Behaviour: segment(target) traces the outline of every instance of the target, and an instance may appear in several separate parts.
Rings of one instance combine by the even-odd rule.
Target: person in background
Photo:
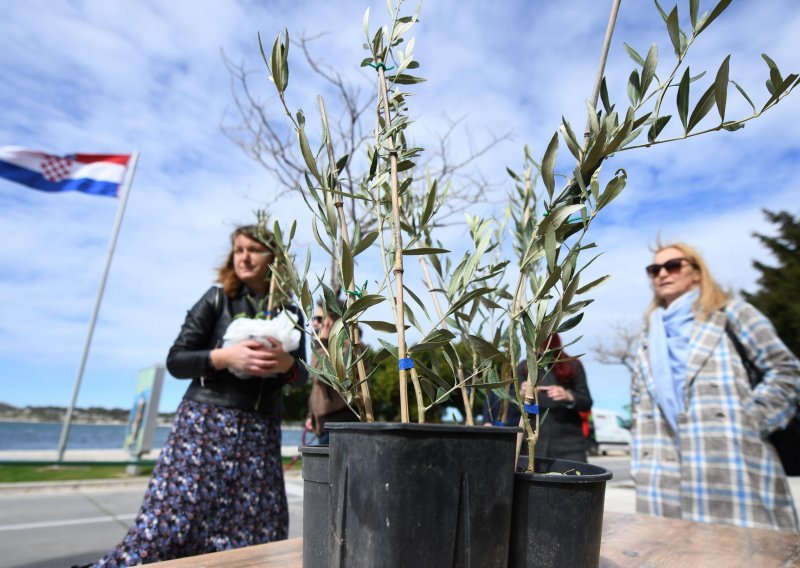
[[[242,314],[252,318],[269,291],[270,266],[274,258],[271,234],[253,225],[238,227],[231,236],[231,249],[217,276],[222,288],[212,286],[188,312],[183,326],[168,355],[167,368],[175,378],[192,380],[177,410],[175,421],[152,475],[141,508],[123,541],[95,565],[104,567],[129,566],[185,557],[285,539],[288,534],[288,509],[283,476],[280,443],[281,438],[282,388],[286,383],[303,384],[308,373],[299,361],[306,356],[303,341],[295,351],[285,352],[279,342],[272,339],[269,347],[253,339],[221,349],[222,338],[233,317]],[[278,308],[294,313],[302,330],[301,311],[288,303]],[[237,378],[229,369],[247,373],[244,379]]]
[[[582,423],[582,433],[586,441],[588,455],[596,455],[599,453],[599,449],[596,438],[594,422],[594,417],[591,410],[587,411],[580,411],[579,413]]]
[[[520,412],[517,404],[499,396],[493,391],[488,391],[484,400],[482,410],[483,424],[489,426],[501,426],[516,427],[520,425]],[[517,375],[520,383],[521,396],[524,398],[526,390],[526,381]],[[504,387],[506,393],[513,397],[514,395],[512,384]],[[527,451],[525,445],[523,445],[523,451]],[[521,372],[521,366],[517,369]]]
[[[316,435],[318,445],[329,445],[329,433],[324,427],[327,422],[354,422],[359,420],[358,416],[349,408],[344,400],[336,390],[312,374],[312,387],[308,402],[309,409],[305,427]],[[321,348],[327,348],[331,327],[340,317],[338,313],[331,309],[323,310],[322,302],[318,302],[313,322],[314,328],[320,339],[321,345],[316,345],[312,351],[311,366],[317,369],[322,369]],[[337,300],[339,309],[343,311],[346,307],[343,302]]]
[[[536,457],[544,457],[587,462],[587,439],[584,435],[584,420],[580,413],[590,411],[593,404],[583,367],[580,361],[565,354],[558,334],[552,334],[544,349],[553,350],[552,357],[553,362],[547,370],[540,370],[536,386],[539,391],[539,406],[542,417],[536,449]],[[507,404],[493,393],[489,393],[484,404],[484,420],[499,425],[518,426],[520,418],[519,410],[515,404]],[[527,359],[519,363],[518,372],[523,398],[528,375]],[[528,447],[523,443],[523,451]]]
[[[800,363],[777,337],[770,322],[750,304],[728,297],[713,278],[700,254],[689,245],[680,243],[658,246],[651,264],[646,269],[655,296],[646,314],[646,328],[638,353],[636,373],[632,381],[633,437],[631,473],[636,485],[637,512],[695,521],[797,532],[798,521],[788,483],[777,454],[766,438],[769,433],[785,426],[795,412],[800,384]],[[730,336],[731,332],[738,339],[752,362],[764,373],[762,382],[753,390],[747,372]]]
[[[554,333],[542,348],[553,351],[552,363],[547,370],[539,369],[537,385],[539,392],[539,405],[542,418],[538,440],[536,446],[536,457],[548,457],[583,462],[587,461],[588,444],[584,432],[584,421],[579,413],[590,411],[593,403],[583,366],[578,359],[570,357],[563,351],[560,336]],[[527,360],[520,364],[519,375],[521,380],[528,377]]]

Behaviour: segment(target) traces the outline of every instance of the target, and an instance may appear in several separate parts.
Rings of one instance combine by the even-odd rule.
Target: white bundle
[[[245,318],[234,319],[228,327],[223,337],[223,347],[228,347],[249,340],[255,340],[270,348],[271,344],[267,338],[271,338],[280,342],[285,352],[290,352],[298,348],[302,335],[300,330],[295,327],[296,320],[294,315],[285,310],[271,320],[265,320]],[[230,368],[231,372],[238,377],[245,377],[249,375]]]

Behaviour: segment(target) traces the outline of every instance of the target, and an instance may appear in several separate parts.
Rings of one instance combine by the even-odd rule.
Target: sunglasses
[[[693,265],[693,263],[688,259],[684,257],[679,258],[671,259],[662,264],[654,264],[648,265],[645,269],[648,275],[653,278],[657,277],[661,270],[665,269],[669,275],[679,272],[683,266],[683,263],[686,262]]]

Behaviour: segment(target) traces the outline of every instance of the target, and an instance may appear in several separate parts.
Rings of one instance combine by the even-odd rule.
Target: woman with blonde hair
[[[638,512],[687,520],[797,532],[798,521],[788,482],[777,453],[766,438],[771,432],[785,427],[796,411],[800,386],[800,363],[778,338],[770,322],[750,304],[730,298],[717,284],[699,253],[686,243],[658,245],[652,264],[646,267],[655,295],[647,313],[647,326],[637,356],[637,371],[632,383],[632,403],[634,420],[631,474],[636,484]],[[750,362],[763,373],[763,380],[752,389],[745,364]],[[740,343],[749,361],[743,361],[734,342]]]

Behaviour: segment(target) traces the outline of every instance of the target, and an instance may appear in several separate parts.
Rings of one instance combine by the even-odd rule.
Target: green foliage
[[[668,142],[719,130],[734,131],[744,127],[745,123],[758,117],[790,93],[800,81],[795,73],[782,77],[776,63],[767,55],[763,55],[769,74],[766,84],[769,97],[759,110],[742,87],[730,78],[730,55],[726,56],[720,65],[712,81],[704,90],[695,105],[691,107],[691,84],[702,78],[705,72],[693,77],[686,62],[691,46],[698,37],[730,5],[730,0],[719,0],[710,12],[699,14],[699,0],[689,0],[690,27],[682,29],[678,5],[674,6],[668,14],[656,0],[655,5],[665,23],[667,33],[673,48],[675,60],[662,82],[657,73],[659,59],[655,44],[651,45],[646,57],[642,57],[633,47],[625,43],[624,48],[636,65],[629,76],[627,93],[630,104],[623,122],[615,114],[604,83],[601,92],[605,114],[600,110],[596,121],[593,116],[590,122],[594,148],[610,139],[617,139],[616,145],[605,144],[604,150],[597,153],[607,156],[619,151]],[[752,115],[726,121],[729,84],[733,84],[753,109]],[[662,107],[668,102],[667,94],[670,88],[676,95],[675,104],[683,132],[669,134],[670,129],[666,128],[671,114],[664,113]],[[708,123],[708,116],[715,107],[720,118],[719,123],[707,125],[704,130],[696,130],[701,123]],[[642,132],[642,126],[648,126],[646,142],[636,143]],[[574,136],[564,140],[571,149],[574,144]],[[674,81],[682,67],[681,80]],[[606,132],[596,125],[606,125]],[[588,161],[591,168],[595,165],[593,161]]]
[[[88,463],[71,464],[67,463],[59,465],[53,464],[30,464],[17,463],[0,465],[0,483],[13,483],[46,482],[99,479],[119,479],[126,478],[126,464]],[[139,475],[148,476],[152,473],[153,463],[142,465]]]
[[[376,364],[370,378],[370,388],[376,420],[385,421],[400,421],[400,397],[397,387],[397,360],[390,357],[381,360]],[[438,352],[424,352],[414,356],[415,361],[420,367],[424,367],[441,377],[449,377],[449,386],[454,388],[455,382],[448,364]],[[453,392],[446,398],[439,403],[434,405],[426,414],[426,422],[438,422],[441,409],[446,406],[456,406],[464,416],[465,410],[462,398]],[[471,364],[471,353],[469,347],[463,341],[453,346],[459,357],[466,365],[465,371],[468,376],[473,374],[474,370]],[[479,389],[472,405],[479,409],[483,403],[483,393]],[[417,408],[412,408],[411,417],[415,421],[417,417]],[[377,355],[377,351],[373,350],[368,358],[372,359]]]
[[[515,184],[503,222],[466,215],[470,249],[457,260],[435,236],[436,216],[451,189],[417,172],[417,162],[424,149],[409,145],[408,87],[424,82],[413,57],[414,39],[407,36],[418,21],[418,13],[401,16],[402,0],[387,3],[390,22],[371,33],[369,9],[364,15],[363,26],[369,55],[360,63],[375,70],[378,88],[374,142],[368,148],[369,171],[353,183],[354,191],[342,191],[338,178],[350,156],[335,156],[322,98],[319,102],[322,131],[320,143],[308,139],[304,111],[290,112],[285,99],[288,77],[288,32],[278,35],[268,58],[262,46],[262,54],[287,116],[294,126],[306,169],[304,199],[312,215],[311,226],[317,243],[332,259],[336,276],[348,292],[348,307],[333,328],[320,370],[310,370],[341,393],[347,402],[358,401],[360,384],[369,384],[375,418],[399,419],[397,403],[409,394],[397,390],[398,358],[413,359],[412,379],[419,420],[442,404],[475,404],[476,388],[515,383],[516,362],[525,357],[541,366],[551,364],[552,352],[537,353],[537,347],[553,333],[576,329],[592,299],[586,296],[609,277],[605,276],[581,283],[582,273],[597,257],[585,253],[596,244],[583,242],[596,215],[616,199],[627,185],[627,172],[618,168],[611,176],[602,170],[605,162],[621,151],[674,141],[714,131],[739,129],[787,96],[798,85],[798,74],[783,76],[775,62],[766,55],[768,98],[759,111],[745,91],[731,79],[730,56],[725,58],[692,107],[692,86],[703,79],[705,72],[692,76],[687,60],[693,42],[731,3],[723,0],[701,15],[699,0],[689,0],[688,28],[675,5],[668,13],[655,1],[676,58],[660,57],[654,42],[643,57],[627,43],[624,47],[635,63],[627,84],[628,104],[624,114],[611,99],[604,79],[599,87],[601,102],[587,101],[586,130],[580,138],[565,117],[537,162],[526,145],[522,173],[507,169]],[[335,294],[319,280],[309,285],[307,263],[302,273],[287,261],[285,288],[298,297],[308,317],[314,308],[312,297],[320,291],[327,301]],[[383,348],[358,355],[351,347],[359,320],[378,331],[395,334],[392,341],[381,341]],[[374,224],[366,232],[357,220],[349,228],[341,212],[345,198],[372,212]],[[403,280],[404,262],[420,261],[433,307],[415,286]],[[740,119],[727,119],[729,83],[752,105],[753,113]],[[510,263],[501,251],[508,223],[520,279],[510,290],[505,272]],[[379,262],[385,275],[383,281],[357,288],[359,262]],[[559,145],[563,141],[575,160],[573,168],[559,173]],[[370,311],[380,304],[391,306],[394,323],[371,318]],[[408,347],[405,341],[406,322],[420,332],[421,340]],[[275,223],[275,237],[284,253],[290,241]],[[359,370],[362,359],[372,361],[368,382]],[[532,456],[536,437],[531,423],[526,423]],[[675,111],[664,112],[674,99]],[[646,142],[636,143],[646,130]],[[543,190],[535,188],[541,178]]]
[[[736,130],[787,96],[798,83],[798,76],[793,74],[783,78],[774,61],[765,56],[770,76],[767,86],[770,96],[762,108],[748,117],[726,121],[727,97],[730,80],[730,55],[723,60],[713,80],[691,108],[691,84],[705,74],[693,78],[685,62],[692,44],[702,31],[723,12],[730,2],[726,0],[719,1],[709,14],[699,15],[699,1],[691,0],[689,8],[691,27],[687,30],[682,28],[677,5],[667,12],[655,0],[655,4],[664,22],[676,59],[666,74],[658,74],[659,58],[656,46],[652,43],[645,58],[627,43],[624,47],[636,65],[629,76],[627,86],[629,105],[622,120],[609,97],[605,81],[601,83],[602,108],[596,108],[596,101],[587,101],[587,124],[584,142],[580,144],[569,122],[565,119],[546,147],[539,166],[525,150],[525,167],[539,169],[545,192],[537,194],[530,174],[523,176],[508,170],[517,185],[517,194],[511,204],[520,274],[509,316],[510,332],[507,343],[510,361],[516,361],[526,355],[530,365],[535,360],[540,368],[547,365],[548,354],[539,352],[540,344],[555,332],[565,332],[579,325],[585,309],[593,300],[582,296],[607,278],[603,277],[585,286],[580,286],[580,274],[594,259],[580,266],[584,250],[595,244],[584,245],[583,240],[593,219],[623,191],[627,181],[627,173],[619,168],[602,190],[601,173],[603,163],[618,152],[681,139],[718,130]],[[555,187],[557,157],[560,137],[576,160],[576,165],[560,192]],[[672,114],[664,112],[668,90],[676,93],[675,106],[684,132],[672,138],[661,138],[668,130]],[[531,425],[531,419],[523,413],[531,457],[536,443],[539,417]],[[698,129],[716,106],[720,122],[703,130]],[[525,401],[537,402],[537,395],[530,378]],[[647,142],[635,145],[644,128],[647,127]],[[519,353],[516,344],[517,332],[521,338],[525,354]],[[679,82],[675,80],[681,67],[686,67]],[[737,89],[750,101],[744,90],[736,84]],[[520,407],[523,402],[518,393],[516,399]]]
[[[303,388],[294,388],[289,385],[285,386],[283,392],[283,420],[291,422],[304,422],[308,413],[308,400],[310,393],[311,385],[311,381],[308,381]]]
[[[770,222],[776,226],[779,234],[772,236],[755,233],[753,234],[770,252],[775,257],[776,265],[772,266],[758,260],[753,260],[753,265],[761,274],[758,280],[759,289],[752,293],[742,292],[743,296],[766,316],[773,324],[780,338],[794,354],[800,356],[800,300],[797,295],[798,285],[800,281],[800,216],[795,216],[786,211],[772,212],[764,209],[763,213]]]

